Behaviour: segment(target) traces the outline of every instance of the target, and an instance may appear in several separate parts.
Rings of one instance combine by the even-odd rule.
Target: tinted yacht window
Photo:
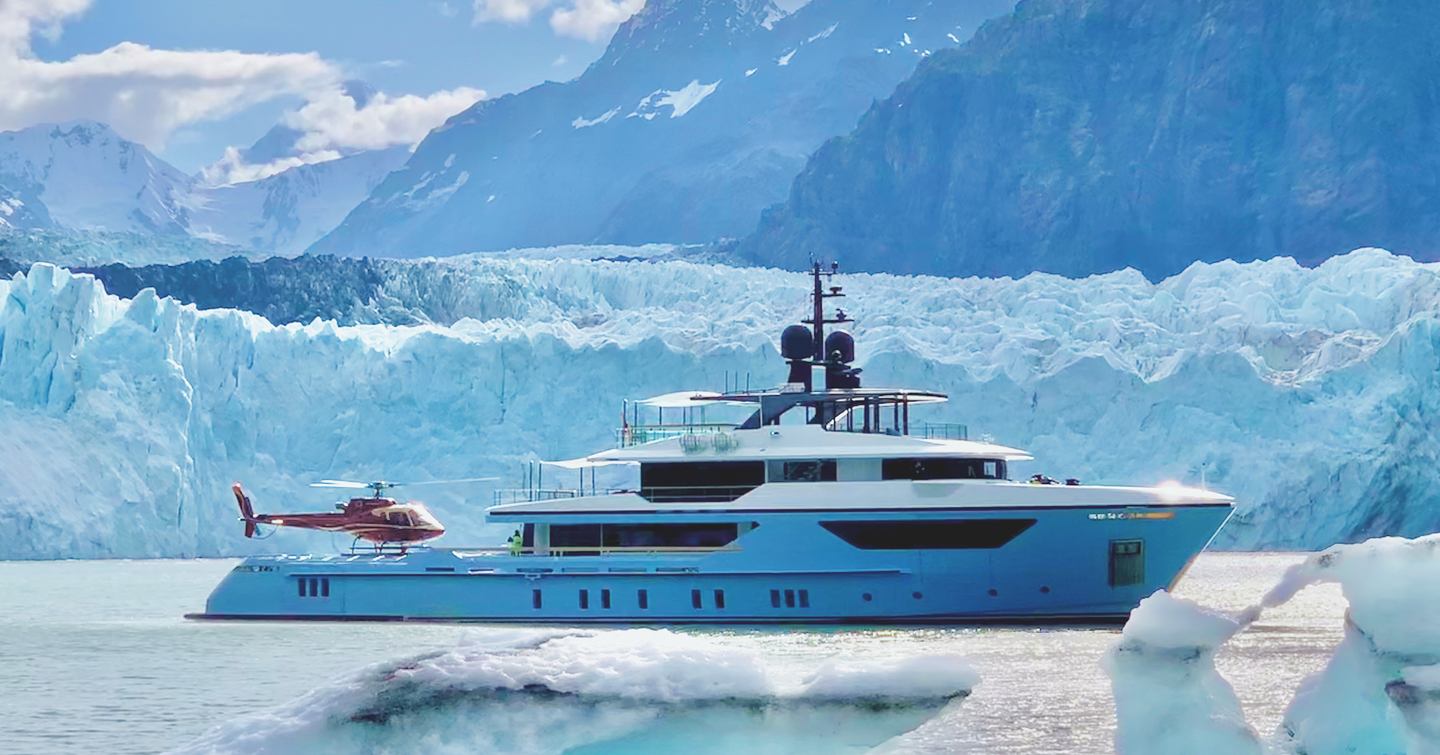
[[[765,482],[765,465],[760,461],[739,462],[682,462],[646,463],[641,465],[641,494],[651,501],[668,502],[696,501],[700,502],[731,501]]]
[[[820,525],[855,547],[866,550],[988,549],[1000,548],[1035,524],[1036,519],[965,519],[961,520],[871,521],[822,521]]]
[[[887,480],[898,479],[925,480],[950,479],[1006,479],[1006,466],[1004,460],[990,459],[927,457],[899,458],[884,459],[882,463],[882,477]]]
[[[769,462],[769,482],[828,482],[837,480],[835,460],[779,460]]]

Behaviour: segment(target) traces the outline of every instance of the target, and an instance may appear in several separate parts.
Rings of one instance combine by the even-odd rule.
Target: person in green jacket
[[[521,555],[523,544],[523,537],[521,532],[518,528],[510,537],[508,541],[510,555],[515,556]]]

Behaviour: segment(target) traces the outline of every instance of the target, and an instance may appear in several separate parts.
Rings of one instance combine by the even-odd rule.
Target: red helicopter
[[[438,519],[419,501],[400,502],[384,495],[385,491],[403,484],[382,481],[367,483],[339,480],[323,480],[310,487],[353,489],[369,489],[373,495],[366,497],[357,497],[335,505],[336,513],[256,514],[249,498],[240,483],[234,483],[232,489],[239,507],[247,538],[255,538],[260,524],[347,533],[353,535],[356,543],[362,540],[374,544],[377,550],[391,544],[400,545],[402,552],[407,546],[439,538],[445,531]],[[407,486],[487,481],[497,478],[472,478],[463,480],[449,480],[406,484]]]

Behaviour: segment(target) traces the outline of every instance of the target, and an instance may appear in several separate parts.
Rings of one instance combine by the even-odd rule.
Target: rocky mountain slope
[[[813,254],[837,255],[852,267],[906,273],[1017,275],[1036,270],[1076,276],[1134,266],[1153,279],[1178,272],[1191,262],[1292,256],[1309,264],[1358,246],[1376,245],[1433,259],[1440,251],[1440,129],[1440,5],[1412,0],[1382,3],[1335,0],[1023,0],[1012,16],[988,24],[963,48],[934,55],[851,132],[819,149],[794,183],[784,204],[770,212],[740,250],[754,260],[797,267]]]
[[[847,131],[875,98],[886,96],[927,55],[965,40],[983,20],[1007,11],[1011,0],[815,0],[787,17],[768,0],[654,0],[619,29],[602,57],[573,82],[544,84],[521,93],[478,103],[427,136],[405,167],[391,175],[331,233],[310,249],[316,252],[412,256],[574,243],[704,242],[751,231],[763,207],[778,202],[812,150],[827,138]]]

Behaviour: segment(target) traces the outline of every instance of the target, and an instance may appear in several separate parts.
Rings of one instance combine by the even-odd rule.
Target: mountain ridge
[[[708,0],[704,3],[657,3],[622,25],[604,54],[579,77],[482,102],[448,120],[420,143],[406,166],[394,172],[333,231],[310,248],[311,252],[405,256],[578,243],[702,243],[753,229],[761,209],[779,199],[815,145],[847,129],[874,99],[887,93],[933,50],[958,43],[982,19],[1009,10],[1010,0],[892,0],[863,4],[815,0],[789,15],[777,16],[773,4],[748,0]]]
[[[1190,262],[1291,256],[1310,264],[1353,247],[1375,245],[1432,258],[1440,251],[1432,233],[1440,219],[1440,142],[1426,124],[1440,120],[1440,10],[1432,4],[1402,2],[1380,5],[1291,0],[1162,3],[1155,0],[1023,0],[1011,16],[990,22],[966,46],[934,56],[864,116],[855,130],[828,142],[811,156],[783,203],[768,209],[758,228],[740,244],[740,254],[763,264],[799,267],[813,254],[836,254],[857,269],[953,275],[1018,275],[1036,269],[1075,277],[1133,265],[1153,279],[1178,271]]]

